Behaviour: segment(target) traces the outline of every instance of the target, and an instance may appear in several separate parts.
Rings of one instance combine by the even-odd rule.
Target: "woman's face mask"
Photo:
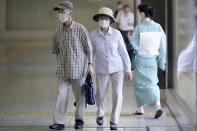
[[[110,20],[99,20],[99,26],[103,28],[109,27],[110,24]]]
[[[66,23],[64,22],[68,21],[69,17],[67,13],[58,13],[58,16],[61,23]]]

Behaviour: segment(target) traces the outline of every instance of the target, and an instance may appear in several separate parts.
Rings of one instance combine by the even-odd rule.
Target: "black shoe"
[[[118,130],[118,125],[110,121],[110,130]]]
[[[83,121],[81,120],[76,120],[75,123],[75,129],[82,129],[83,127]]]
[[[145,114],[137,111],[133,114],[136,115],[142,115]]]
[[[160,109],[156,111],[155,117],[156,119],[162,116],[163,112],[163,111],[164,110]]]
[[[96,121],[98,125],[103,125],[104,121],[103,116],[101,117],[97,117]]]
[[[64,130],[65,126],[64,128],[64,124],[52,124],[54,125],[50,125],[49,128],[52,129],[60,130]]]
[[[76,102],[75,100],[74,105],[76,108]]]

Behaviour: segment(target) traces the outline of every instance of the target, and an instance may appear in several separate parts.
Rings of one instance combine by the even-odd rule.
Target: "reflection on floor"
[[[16,43],[6,43],[6,46],[2,44],[0,47],[0,113],[0,131],[10,131],[14,130],[23,131],[28,131],[32,130],[39,131],[48,130],[48,125],[52,123],[52,114],[54,106],[56,101],[57,91],[57,86],[55,73],[56,69],[55,57],[50,53],[49,42],[37,42],[35,44],[24,42]],[[137,116],[133,115],[136,109],[136,105],[135,98],[133,92],[132,82],[125,81],[123,91],[124,96],[121,116],[119,122],[120,130],[139,131],[178,131],[179,129],[176,122],[172,116],[168,108],[165,103],[165,90],[161,91],[161,99],[163,100],[162,105],[165,112],[162,118],[158,119],[153,119],[154,113],[155,111],[154,106],[150,106],[144,109],[146,112],[144,116]],[[111,107],[111,89],[110,89],[106,98],[105,105],[106,112],[104,125],[101,127],[97,126],[95,118],[96,110],[96,106],[87,106],[86,113],[84,130],[91,131],[96,130],[101,131],[105,130],[109,130],[109,123]],[[67,116],[65,116],[66,122],[66,130],[72,131],[74,123],[74,115],[75,107],[73,106],[74,100],[75,102],[71,89],[69,95],[69,103]]]

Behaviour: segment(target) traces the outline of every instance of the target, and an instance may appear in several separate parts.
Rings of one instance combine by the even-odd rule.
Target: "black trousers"
[[[130,42],[129,41],[128,36],[128,32],[133,32],[131,31],[124,31],[120,30],[121,33],[125,43],[128,53],[129,57],[130,57],[131,65],[131,70],[134,70],[134,62],[135,56],[134,51]]]
[[[128,38],[128,32],[131,31],[132,33],[132,30],[124,31],[120,30],[121,33],[127,48],[127,50],[130,46],[131,45]]]

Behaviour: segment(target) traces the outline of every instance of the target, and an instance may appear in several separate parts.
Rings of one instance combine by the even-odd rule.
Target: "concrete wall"
[[[61,1],[64,1],[62,0],[8,0],[1,0],[0,3],[0,17],[1,15],[0,24],[0,38],[1,40],[10,39],[49,39],[59,23],[56,13],[52,10],[53,7]],[[75,20],[87,27],[89,31],[94,29],[97,27],[97,23],[92,20],[93,15],[97,13],[98,9],[103,6],[111,7],[114,11],[116,7],[116,4],[118,0],[70,0],[74,5],[73,16]],[[131,5],[133,11],[133,0],[121,0],[125,3],[127,3]]]
[[[7,9],[8,11],[7,6],[7,0],[1,0],[0,3],[0,18],[1,16],[0,23],[0,38],[2,42],[2,40],[6,40],[15,39],[13,40],[20,39],[44,39],[49,38],[50,35],[51,37],[51,31],[44,30],[40,31],[32,30],[8,30],[7,27],[8,23],[7,25]],[[24,10],[25,13],[28,10]]]

